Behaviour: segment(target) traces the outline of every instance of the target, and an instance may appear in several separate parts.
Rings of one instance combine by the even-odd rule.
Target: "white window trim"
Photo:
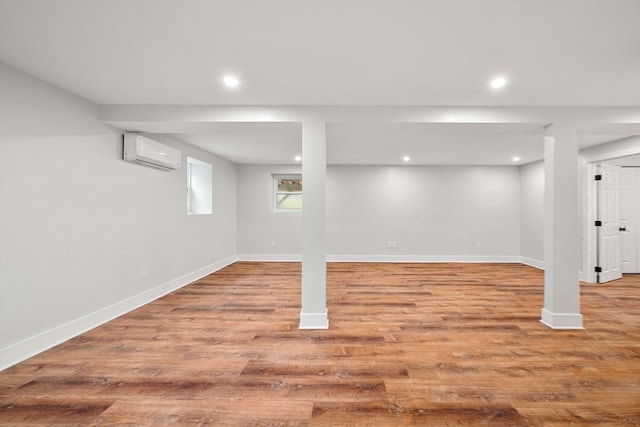
[[[198,159],[187,156],[187,216],[213,215],[213,168],[212,164]]]
[[[284,173],[282,174],[272,174],[272,183],[271,202],[272,212],[277,212],[279,213],[284,212],[293,213],[302,211],[302,208],[294,208],[286,209],[278,208],[277,203],[277,195],[285,193],[278,191],[278,179],[302,179],[302,174],[298,173]],[[287,192],[287,194],[298,195],[302,195],[303,191],[299,192]]]
[[[187,215],[194,215],[195,213],[192,209],[191,205],[192,193],[191,195],[192,190],[191,185],[191,162],[187,161]]]

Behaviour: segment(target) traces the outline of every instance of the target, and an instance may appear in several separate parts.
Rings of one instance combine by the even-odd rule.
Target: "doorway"
[[[640,154],[620,158],[598,161],[600,162],[588,164],[586,178],[591,188],[590,206],[587,206],[586,229],[586,241],[590,243],[587,253],[587,274],[583,274],[585,281],[595,283],[604,283],[621,278],[623,274],[640,272]]]

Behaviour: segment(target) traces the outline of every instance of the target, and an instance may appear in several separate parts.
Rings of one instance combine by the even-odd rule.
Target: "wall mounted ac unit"
[[[131,162],[136,162],[145,165],[165,170],[174,170],[180,168],[182,156],[180,151],[168,146],[143,136],[134,134],[124,134],[123,160]]]

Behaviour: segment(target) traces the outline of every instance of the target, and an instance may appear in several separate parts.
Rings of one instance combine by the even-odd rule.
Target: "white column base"
[[[299,329],[328,329],[328,313],[326,309],[324,313],[305,313],[301,312],[300,316],[300,320]]]
[[[553,313],[545,309],[541,309],[541,318],[540,322],[552,329],[584,329],[582,322],[582,315],[578,313],[579,314],[563,314]]]

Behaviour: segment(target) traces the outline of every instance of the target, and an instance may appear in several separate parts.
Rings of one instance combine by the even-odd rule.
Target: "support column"
[[[302,125],[303,189],[302,232],[302,304],[299,329],[328,329],[328,319],[326,303],[326,224],[325,220],[326,200],[326,123],[322,121],[304,121]]]
[[[544,260],[545,264],[544,283],[544,306],[541,312],[541,322],[552,329],[582,329],[582,317],[579,311],[579,282],[578,277],[580,249],[578,235],[578,157],[577,132],[575,123],[556,123],[548,128],[544,140],[545,197],[544,202]]]

